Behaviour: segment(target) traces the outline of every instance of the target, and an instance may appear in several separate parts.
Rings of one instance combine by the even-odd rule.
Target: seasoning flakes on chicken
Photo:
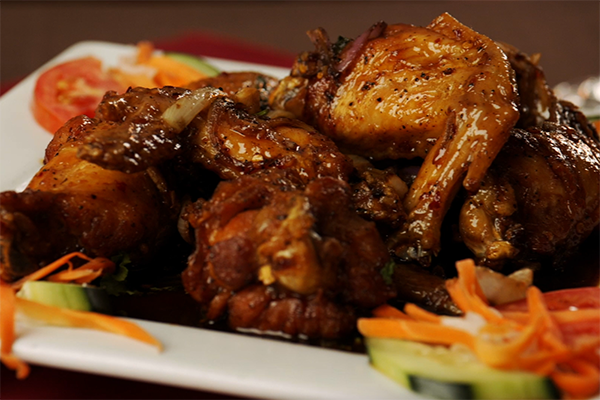
[[[423,158],[424,162],[404,201],[404,206],[408,215],[406,223],[390,240],[390,245],[399,257],[418,260],[427,265],[431,257],[440,251],[440,227],[444,216],[461,182],[468,191],[476,191],[487,169],[507,139],[519,116],[517,109],[518,99],[513,71],[505,55],[492,40],[466,27],[447,14],[443,14],[425,28],[402,24],[394,25],[378,24],[341,48],[331,44],[324,30],[318,29],[309,33],[317,48],[315,52],[301,54],[289,78],[284,79],[270,99],[273,106],[289,110],[330,136],[345,152],[375,159]]]

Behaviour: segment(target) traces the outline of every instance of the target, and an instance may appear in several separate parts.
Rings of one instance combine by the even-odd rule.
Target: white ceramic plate
[[[17,324],[18,338],[14,346],[15,354],[30,363],[188,388],[219,392],[242,396],[281,399],[353,399],[420,399],[368,366],[367,356],[229,333],[143,321],[136,322],[164,343],[164,351],[160,354],[152,347],[118,336],[89,330],[40,326],[25,322]],[[100,42],[82,42],[71,47],[38,70],[0,98],[0,191],[22,189],[41,166],[44,150],[51,138],[33,119],[30,109],[34,84],[40,72],[57,63],[89,55],[95,56],[108,65],[115,64],[124,56],[133,54],[134,47]],[[280,78],[288,74],[286,69],[214,59],[207,59],[224,71],[247,70],[261,71]]]

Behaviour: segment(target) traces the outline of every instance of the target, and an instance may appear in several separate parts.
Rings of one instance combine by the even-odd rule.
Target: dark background
[[[511,43],[527,53],[542,53],[541,63],[552,86],[562,81],[579,81],[591,75],[598,75],[600,68],[600,1],[478,1],[294,1],[220,1],[164,2],[160,1],[104,2],[81,1],[61,2],[4,1],[0,2],[1,52],[0,78],[4,82],[25,76],[73,43],[85,40],[102,40],[121,43],[135,43],[142,39],[157,40],[173,38],[191,31],[202,31],[261,45],[292,54],[312,48],[305,31],[322,25],[334,39],[339,35],[355,37],[375,22],[383,20],[391,24],[397,22],[425,25],[442,12],[447,11],[463,23],[494,39]]]

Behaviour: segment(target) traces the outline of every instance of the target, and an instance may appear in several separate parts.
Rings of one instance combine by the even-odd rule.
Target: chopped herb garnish
[[[337,40],[332,46],[333,54],[336,56],[338,56],[348,43],[352,41],[353,40],[342,36],[339,36]]]
[[[393,283],[392,277],[394,272],[397,265],[396,264],[393,260],[389,260],[384,266],[381,270],[380,273],[384,279],[385,283],[389,285]]]
[[[118,254],[110,259],[115,263],[116,267],[115,271],[111,274],[102,277],[99,286],[105,290],[109,295],[131,294],[131,291],[127,289],[126,280],[131,262],[128,254]]]

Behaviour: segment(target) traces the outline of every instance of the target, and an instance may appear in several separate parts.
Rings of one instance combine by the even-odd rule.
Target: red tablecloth
[[[185,389],[94,375],[32,365],[31,375],[24,381],[16,380],[14,372],[2,366],[0,378],[0,398],[5,399],[165,399],[229,399],[234,397],[212,393]],[[174,38],[154,41],[155,47],[168,51],[175,51],[207,56],[285,67],[290,67],[296,55],[235,40],[222,38],[203,32],[191,32]],[[0,94],[16,84],[18,80],[8,82],[3,82],[0,86]]]

